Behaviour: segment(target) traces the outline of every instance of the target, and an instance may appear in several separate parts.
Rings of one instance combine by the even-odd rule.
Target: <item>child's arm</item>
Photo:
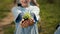
[[[22,17],[21,16],[21,11],[17,9],[19,8],[17,7],[13,7],[12,9],[12,13],[14,17],[14,21],[15,23],[19,23],[20,22]]]
[[[21,12],[16,19],[15,22],[18,23],[22,20],[22,17]]]
[[[39,17],[40,9],[36,6],[35,5],[32,11],[34,14],[34,19],[36,22],[40,20],[40,15]]]

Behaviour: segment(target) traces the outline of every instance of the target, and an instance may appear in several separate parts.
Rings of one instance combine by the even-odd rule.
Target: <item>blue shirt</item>
[[[15,17],[15,21],[16,27],[15,34],[38,34],[38,31],[37,22],[39,18],[38,15],[39,17],[38,13],[39,15],[39,8],[36,6],[30,6],[26,8],[18,7],[12,9],[13,12],[11,13],[15,14],[13,15],[17,17]],[[35,21],[35,24],[26,28],[22,28],[20,25],[20,22],[22,19],[23,12],[26,12],[27,11],[31,13],[31,16],[32,14]],[[17,9],[20,10],[20,13],[18,12],[17,11]],[[18,13],[14,13],[15,11]],[[17,15],[16,16],[16,14],[17,14]]]

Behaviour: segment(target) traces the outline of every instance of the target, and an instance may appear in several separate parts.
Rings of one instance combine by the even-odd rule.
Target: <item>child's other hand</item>
[[[26,28],[24,27],[32,26],[34,23],[34,19],[29,19],[27,20],[22,20],[21,23],[21,27]]]
[[[35,22],[34,19],[29,19],[29,26],[32,26],[34,23]]]
[[[28,20],[24,21],[21,23],[21,27],[24,28],[28,27],[28,21],[26,21]]]

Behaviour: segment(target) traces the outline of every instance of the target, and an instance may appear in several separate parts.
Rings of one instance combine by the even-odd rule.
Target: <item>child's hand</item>
[[[21,27],[26,28],[24,27],[32,26],[34,23],[34,19],[29,19],[27,20],[22,20],[21,23]]]
[[[28,27],[28,23],[26,19],[25,21],[22,21],[21,26],[21,27],[25,28]]]
[[[29,19],[29,26],[32,26],[34,23],[34,19]]]

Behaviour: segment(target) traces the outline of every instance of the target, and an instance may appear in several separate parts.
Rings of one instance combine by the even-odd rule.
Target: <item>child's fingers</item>
[[[28,27],[28,22],[26,20],[23,24],[23,27]]]
[[[20,24],[22,25],[20,26],[25,27],[25,23],[24,22]]]

